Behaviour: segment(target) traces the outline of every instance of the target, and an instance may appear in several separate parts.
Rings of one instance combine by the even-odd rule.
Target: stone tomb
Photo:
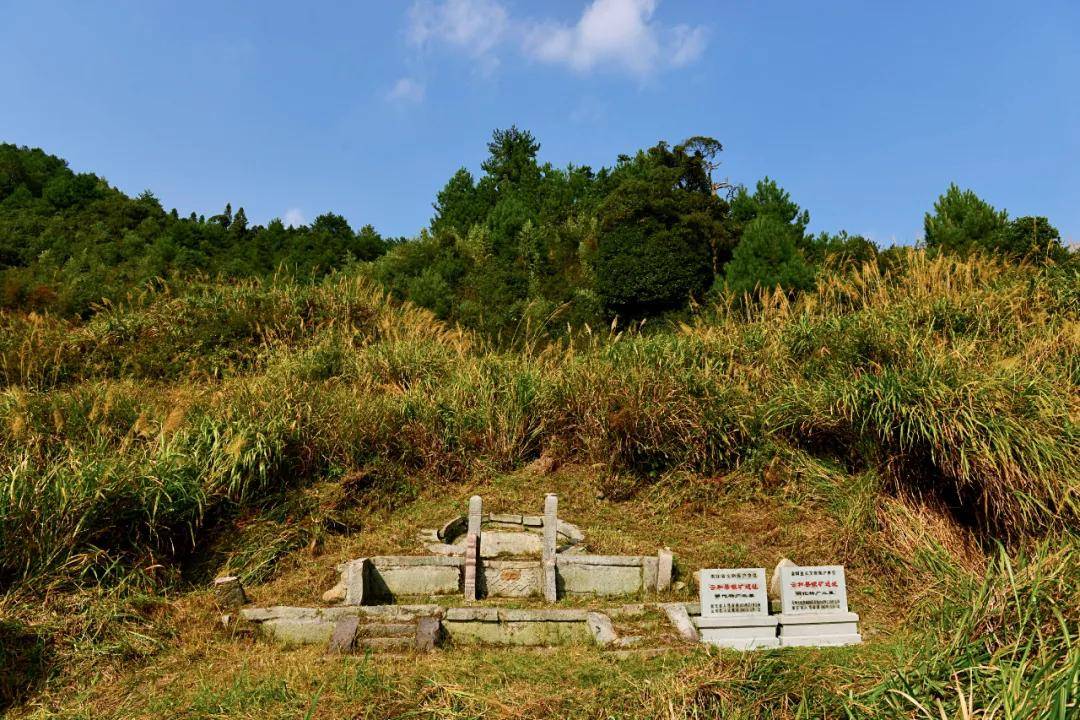
[[[777,627],[778,623],[777,617],[769,615],[764,568],[731,568],[727,569],[704,569],[700,571],[700,616],[695,621],[701,641],[712,645],[741,650],[778,647]]]
[[[780,568],[780,584],[782,611],[777,617],[780,624],[780,646],[828,646],[858,644],[862,640],[858,630],[859,615],[848,610],[845,574],[843,566],[786,566]]]
[[[403,598],[461,595],[468,601],[494,597],[517,598],[537,596],[552,604],[565,596],[628,596],[669,590],[674,563],[670,550],[662,549],[654,556],[606,556],[585,553],[583,533],[575,526],[559,518],[557,496],[546,495],[543,515],[484,513],[480,496],[470,498],[468,513],[451,519],[439,529],[421,533],[429,554],[420,556],[380,556],[355,559],[339,565],[340,581],[322,596],[326,602],[348,605],[367,605],[396,602]]]

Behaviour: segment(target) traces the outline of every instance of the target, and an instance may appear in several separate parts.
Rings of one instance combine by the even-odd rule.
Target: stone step
[[[416,633],[416,623],[361,623],[357,628],[356,636],[358,640],[364,638],[376,639],[377,638],[414,638]]]
[[[415,637],[359,637],[356,639],[354,652],[362,652],[369,649],[374,652],[385,651],[403,651],[410,650],[415,648]]]

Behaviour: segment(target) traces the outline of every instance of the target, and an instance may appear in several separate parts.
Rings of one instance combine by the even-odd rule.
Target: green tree
[[[500,190],[534,181],[539,175],[536,159],[540,145],[529,131],[518,129],[515,125],[508,129],[496,129],[493,133],[492,139],[488,144],[489,157],[482,163],[482,168]]]
[[[933,213],[926,213],[924,220],[924,244],[930,251],[955,253],[962,255],[978,250],[994,251],[1000,234],[1007,225],[1007,211],[998,211],[970,190],[961,190],[956,184],[951,184],[947,191],[935,202]]]
[[[769,215],[792,227],[796,243],[801,247],[806,242],[806,228],[809,222],[809,212],[800,208],[791,198],[789,193],[768,176],[756,183],[755,191],[751,194],[743,185],[737,188],[731,201],[730,221],[734,235],[740,238],[749,222],[762,215]]]
[[[814,283],[814,272],[797,245],[797,228],[773,214],[762,214],[749,222],[745,228],[741,240],[734,250],[732,260],[726,265],[726,279],[728,288],[740,295],[779,287],[789,291],[811,289]]]
[[[1068,258],[1068,251],[1062,246],[1059,231],[1051,225],[1046,217],[1025,216],[1013,220],[998,231],[992,238],[992,250],[1014,259],[1044,259],[1061,262]]]
[[[461,237],[465,237],[473,225],[483,222],[490,207],[476,187],[473,177],[465,168],[461,168],[451,178],[438,194],[434,205],[435,215],[431,222],[431,231],[436,234],[455,232]]]
[[[712,282],[714,249],[723,235],[723,220],[728,206],[713,194],[710,180],[699,155],[688,155],[680,145],[673,149],[664,142],[633,159],[623,158],[613,174],[616,185],[598,209],[599,231],[596,258],[596,291],[609,312],[638,316],[685,305],[691,296],[702,294]]]

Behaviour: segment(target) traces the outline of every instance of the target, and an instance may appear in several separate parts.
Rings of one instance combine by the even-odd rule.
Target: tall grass
[[[581,333],[561,343],[508,351],[441,324],[424,310],[392,304],[363,277],[335,277],[312,287],[279,282],[198,285],[182,296],[150,292],[128,304],[105,307],[85,325],[69,325],[50,318],[3,315],[0,348],[0,577],[10,582],[40,576],[80,577],[97,567],[168,563],[200,546],[208,521],[272,502],[319,478],[378,466],[454,482],[480,463],[507,469],[546,452],[571,460],[602,464],[635,485],[654,481],[673,468],[720,474],[784,444],[854,469],[876,468],[895,490],[942,500],[988,538],[1020,539],[1075,525],[1080,503],[1080,395],[1077,383],[1080,311],[1075,304],[1077,277],[979,260],[926,259],[917,253],[900,273],[883,277],[874,266],[831,280],[793,303],[779,294],[750,309],[733,299],[704,310],[693,321],[652,332]]]

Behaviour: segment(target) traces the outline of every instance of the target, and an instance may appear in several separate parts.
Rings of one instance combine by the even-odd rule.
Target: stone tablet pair
[[[814,646],[856,644],[862,641],[857,629],[858,615],[848,611],[845,576],[843,566],[817,566],[813,567],[784,566],[780,569],[782,613],[770,616],[764,568],[705,569],[700,572],[700,593],[701,615],[697,622],[701,640],[709,644],[741,650],[805,645]]]

